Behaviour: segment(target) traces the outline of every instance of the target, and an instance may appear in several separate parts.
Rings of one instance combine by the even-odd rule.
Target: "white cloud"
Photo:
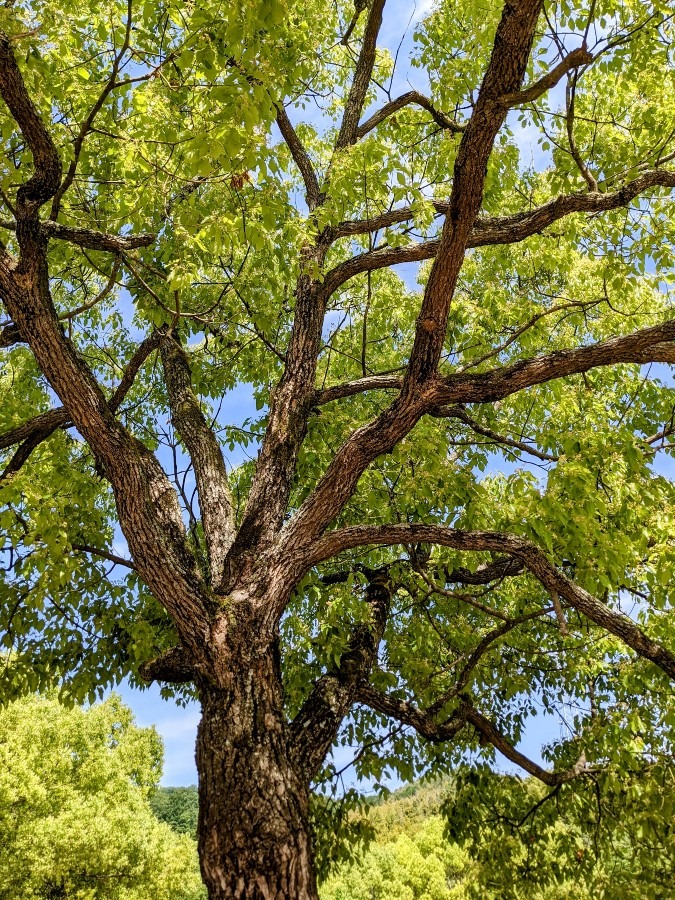
[[[426,17],[432,10],[437,0],[418,0],[415,4],[415,10],[412,17],[412,22],[415,23],[420,21]]]

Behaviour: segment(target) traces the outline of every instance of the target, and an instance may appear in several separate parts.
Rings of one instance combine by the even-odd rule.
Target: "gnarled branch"
[[[27,460],[34,449],[59,428],[69,428],[72,424],[64,407],[58,407],[41,414],[0,436],[0,450],[19,444],[20,445],[0,477],[0,482],[9,475],[18,471]],[[153,332],[139,345],[124,371],[123,376],[108,403],[109,407],[113,412],[117,411],[132,385],[139,370],[151,352],[158,346],[161,336],[160,332]]]
[[[150,683],[154,681],[178,684],[189,683],[195,680],[196,670],[187,651],[181,645],[169,649],[153,660],[142,663],[139,667],[139,674],[143,680]]]
[[[292,739],[295,745],[295,753],[300,765],[310,778],[316,774],[334,741],[342,721],[351,709],[359,683],[367,678],[376,659],[378,646],[384,630],[389,609],[392,588],[385,568],[371,574],[364,598],[370,609],[369,623],[358,626],[354,631],[346,651],[342,654],[339,663],[317,681],[291,726]]]
[[[357,701],[402,723],[412,727],[422,736],[434,744],[453,740],[466,724],[471,724],[481,737],[511,761],[533,776],[550,786],[556,786],[571,780],[587,772],[584,754],[573,767],[562,772],[550,772],[544,769],[517,750],[492,722],[483,715],[466,699],[462,699],[458,707],[447,720],[438,724],[432,715],[418,708],[414,704],[391,697],[367,684],[362,684],[358,690]]]
[[[157,235],[153,233],[142,233],[135,235],[121,235],[103,232],[87,228],[59,223],[49,220],[42,220],[39,225],[40,233],[46,237],[62,240],[87,249],[116,253],[120,253],[148,246],[156,240]],[[0,227],[12,231],[17,231],[17,221],[1,220]]]
[[[595,56],[585,47],[579,47],[569,53],[552,69],[533,84],[517,92],[502,97],[502,102],[511,107],[531,102],[537,99],[553,87],[571,70],[591,63]]]
[[[601,213],[625,207],[641,194],[656,187],[675,188],[675,173],[666,169],[655,169],[644,172],[614,191],[605,193],[596,191],[561,195],[533,209],[504,216],[476,218],[467,240],[466,248],[518,243],[536,234],[558,221],[574,213]],[[362,273],[400,264],[434,259],[439,250],[440,240],[436,238],[399,247],[382,247],[353,257],[341,263],[327,273],[324,282],[324,290],[330,295],[351,278]],[[344,222],[337,226],[337,237],[368,233],[413,219],[412,207],[403,207],[366,220]],[[449,207],[448,202],[434,202],[438,212],[446,213]]]
[[[643,364],[653,362],[675,363],[675,320],[669,320],[661,324],[586,346],[567,350],[562,350],[532,358],[507,366],[495,368],[484,373],[451,375],[439,381],[436,395],[440,403],[480,403],[496,401],[529,387],[567,376],[583,373],[597,367],[623,363]]]
[[[14,56],[9,36],[0,30],[0,92],[12,115],[19,126],[33,157],[33,173],[29,180],[20,186],[17,193],[16,211],[19,218],[36,217],[40,206],[49,200],[57,191],[61,180],[62,170],[61,162],[55,143],[41,119],[29,95]]]

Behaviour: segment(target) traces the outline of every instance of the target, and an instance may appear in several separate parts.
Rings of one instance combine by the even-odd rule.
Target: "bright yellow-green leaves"
[[[8,900],[35,900],[49,896],[66,896],[75,900],[197,900],[203,896],[194,842],[186,835],[178,835],[154,817],[147,798],[156,785],[161,771],[162,746],[154,730],[136,728],[129,710],[115,697],[88,709],[77,707],[67,710],[50,697],[30,697],[0,708],[0,893]]]
[[[456,883],[466,864],[466,857],[459,848],[447,842],[444,836],[444,825],[440,816],[432,816],[425,821],[411,834],[403,833],[394,838],[375,843],[358,863],[341,871],[327,880],[321,890],[321,900],[432,900],[461,900],[465,895],[462,885]]]

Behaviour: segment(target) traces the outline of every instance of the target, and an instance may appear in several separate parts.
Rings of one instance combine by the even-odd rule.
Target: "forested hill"
[[[178,833],[186,833],[196,839],[198,814],[198,791],[196,785],[186,787],[166,787],[158,788],[156,792],[151,798],[151,806],[157,818],[167,823]]]
[[[352,862],[339,865],[322,883],[320,900],[468,900],[479,897],[488,900],[632,900],[636,897],[671,900],[675,842],[670,838],[672,827],[663,816],[663,798],[638,796],[640,778],[617,793],[612,803],[596,809],[573,807],[563,791],[541,804],[548,791],[535,781],[485,773],[410,785],[386,797],[370,799],[361,814],[373,837]],[[160,788],[151,800],[156,815],[179,832],[196,835],[197,788]],[[479,792],[491,798],[482,806],[475,801]]]

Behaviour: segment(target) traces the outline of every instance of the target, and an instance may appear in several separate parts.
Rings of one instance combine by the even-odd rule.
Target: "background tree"
[[[28,697],[0,709],[0,891],[7,900],[29,900],[67,898],[78,900],[196,900],[203,895],[193,842],[155,819],[148,800],[161,775],[161,744],[154,730],[136,728],[129,710],[114,695],[104,703],[88,708],[65,709],[54,697]]]
[[[0,292],[7,316],[3,327],[2,426],[3,628],[13,661],[7,690],[31,689],[56,680],[80,698],[129,673],[194,690],[203,710],[197,745],[201,869],[211,897],[316,897],[309,817],[310,785],[330,776],[325,760],[336,742],[359,745],[357,771],[377,779],[387,767],[404,777],[448,767],[468,749],[489,759],[495,749],[548,786],[595,783],[608,765],[668,756],[672,747],[672,484],[661,465],[673,431],[673,392],[657,364],[675,361],[675,324],[668,284],[672,270],[673,28],[671,3],[508,0],[505,5],[443,0],[418,28],[409,69],[377,42],[393,19],[383,0],[353,5],[239,0],[233,4],[92,0],[75,6],[42,0],[3,7],[0,58],[6,247],[0,259]],[[516,749],[528,718],[543,708],[563,714],[568,736],[550,749],[545,768]],[[220,399],[241,383],[249,384],[259,411],[239,430],[218,418]],[[222,449],[238,445],[254,450],[256,462],[228,469]],[[417,288],[393,266],[424,261]],[[113,543],[118,523],[131,557]]]
[[[197,834],[198,812],[198,796],[196,788],[192,787],[173,787],[159,788],[151,798],[151,804],[153,811],[158,818],[171,826],[174,831],[189,834],[195,838]]]

